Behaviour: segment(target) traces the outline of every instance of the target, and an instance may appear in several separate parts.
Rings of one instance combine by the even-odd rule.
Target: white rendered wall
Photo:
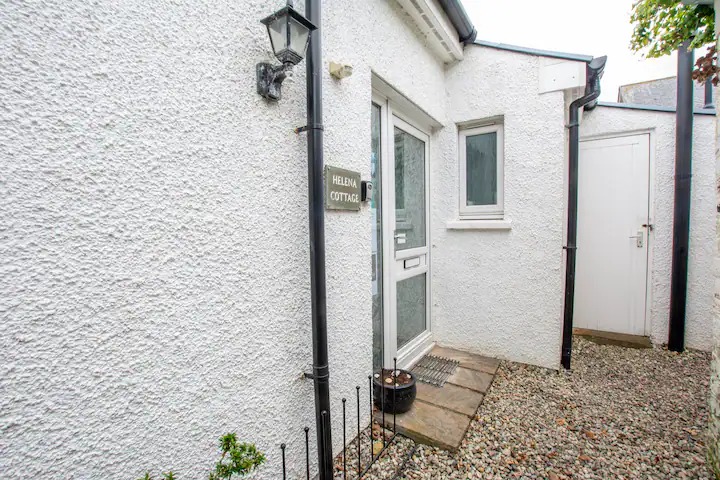
[[[654,168],[651,181],[655,201],[651,207],[653,231],[650,237],[651,254],[650,275],[651,303],[649,312],[651,317],[651,338],[654,343],[661,344],[667,343],[671,276],[675,149],[675,114],[671,113],[623,109],[599,106],[594,110],[585,114],[581,129],[581,139],[601,135],[652,129],[651,142],[654,142],[655,155],[651,162]],[[713,266],[715,243],[716,194],[715,189],[715,116],[695,115],[693,132],[692,179],[687,310],[686,315],[686,347],[710,351],[712,345],[713,289],[714,285]]]
[[[720,215],[716,213],[716,243],[714,263],[714,284],[713,335],[714,335],[711,368],[709,414],[709,423],[708,462],[711,468],[716,472],[720,471]],[[716,160],[715,184],[716,188],[716,203],[720,206],[720,124],[715,117],[716,129],[715,156]],[[720,0],[715,0],[715,29],[718,49],[720,49]],[[714,93],[716,109],[720,107],[718,101],[720,93],[720,88],[716,87]]]
[[[284,4],[284,0],[88,3],[57,0],[49,3],[10,1],[0,12],[5,34],[0,45],[0,140],[1,144],[0,203],[0,368],[0,468],[3,478],[136,478],[147,469],[157,472],[172,469],[184,478],[204,478],[216,459],[217,437],[230,430],[255,443],[269,458],[261,478],[279,478],[279,443],[287,442],[291,478],[301,474],[304,424],[315,428],[312,383],[299,378],[312,362],[310,327],[306,141],[291,130],[305,124],[305,63],[283,86],[283,101],[271,105],[255,94],[255,63],[270,60],[268,38],[259,20]],[[425,109],[442,119],[445,107],[443,66],[428,52],[397,9],[384,0],[325,2],[323,71],[330,60],[353,64],[355,75],[339,83],[325,74],[325,163],[369,173],[371,70],[375,70]],[[354,399],[355,385],[366,386],[372,355],[369,211],[327,214],[327,265],[330,359],[335,448],[340,446],[340,397]]]
[[[464,61],[449,69],[447,83],[449,124],[440,134],[443,153],[432,162],[432,283],[434,332],[439,344],[499,358],[556,368],[560,357],[563,263],[562,237],[563,224],[565,144],[565,107],[563,91],[538,94],[540,58],[533,56],[473,46],[466,49]],[[447,223],[458,220],[458,168],[457,123],[503,115],[504,119],[505,151],[505,218],[512,222],[510,230],[447,230]]]

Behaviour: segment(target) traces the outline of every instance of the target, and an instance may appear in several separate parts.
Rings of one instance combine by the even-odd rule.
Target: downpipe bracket
[[[321,124],[313,124],[312,126],[308,126],[308,125],[300,127],[298,127],[294,129],[294,133],[299,134],[311,130],[317,130],[324,131],[324,126]]]
[[[328,365],[314,367],[312,372],[304,372],[300,375],[302,379],[310,380],[327,381],[329,378],[329,368]]]

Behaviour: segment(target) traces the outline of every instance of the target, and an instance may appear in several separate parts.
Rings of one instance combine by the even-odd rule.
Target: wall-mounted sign
[[[325,166],[325,202],[327,210],[347,210],[356,211],[360,210],[361,200],[361,178],[360,173],[347,170],[335,167]]]

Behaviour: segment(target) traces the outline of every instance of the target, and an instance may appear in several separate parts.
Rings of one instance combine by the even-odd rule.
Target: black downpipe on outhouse
[[[693,86],[692,72],[694,65],[694,52],[689,47],[691,42],[685,41],[678,50],[676,129],[674,210],[672,265],[668,346],[669,350],[679,352],[684,351],[689,241],[692,163],[693,110]]]
[[[563,248],[566,252],[566,268],[561,361],[562,366],[566,369],[570,369],[572,349],[572,337],[574,306],[577,228],[578,190],[579,138],[579,132],[580,110],[584,107],[593,108],[596,104],[601,91],[600,82],[607,60],[607,56],[595,58],[586,65],[586,85],[585,94],[571,103],[569,109],[569,125],[568,195],[567,232],[566,244]]]
[[[321,21],[321,0],[306,0],[306,17],[318,28],[310,33],[310,41],[306,58],[307,86],[308,180],[310,253],[313,364],[312,376],[314,385],[319,480],[331,480],[333,476],[332,442],[331,433],[327,328],[324,205],[323,174],[324,161],[323,152],[322,70]]]

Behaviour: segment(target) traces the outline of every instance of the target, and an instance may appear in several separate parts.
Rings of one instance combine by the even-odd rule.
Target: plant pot
[[[417,390],[415,376],[410,372],[405,370],[399,369],[394,372],[400,372],[395,379],[400,381],[388,383],[382,380],[392,376],[392,369],[384,369],[380,372],[377,372],[373,377],[373,386],[374,404],[378,409],[387,413],[403,413],[409,411],[416,397]]]

